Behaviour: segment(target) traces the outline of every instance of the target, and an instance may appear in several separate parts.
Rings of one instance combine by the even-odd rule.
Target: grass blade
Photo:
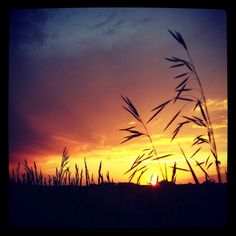
[[[199,151],[200,151],[201,147],[199,148],[194,152],[190,158],[194,157]]]
[[[190,170],[178,167],[176,167],[177,170],[186,171],[184,172],[189,172]]]
[[[196,184],[199,184],[199,182],[196,175],[195,174],[195,173],[192,167],[185,154],[183,150],[180,146],[179,144],[179,147],[188,165],[191,173]]]
[[[178,38],[172,31],[168,29],[169,33],[179,42]]]
[[[135,170],[130,176],[129,178],[129,182],[131,182],[131,181],[137,172],[147,167],[145,166],[144,166],[140,168]]]
[[[209,155],[205,162],[205,167],[207,165],[210,157]]]
[[[171,182],[174,183],[174,181],[176,174],[176,166],[177,168],[176,164],[177,165],[175,161],[173,168],[172,175]]]
[[[213,163],[212,161],[207,167],[208,170]]]
[[[201,165],[205,162],[198,163],[196,160],[197,167],[198,165],[203,172],[207,178],[210,178],[209,174],[205,171],[203,167]]]
[[[123,106],[123,108],[131,114],[132,114],[132,116],[140,122],[141,122],[140,118],[135,114],[127,108]]]
[[[175,62],[179,61],[177,58],[174,57],[170,58],[163,58],[168,61]]]
[[[173,103],[175,103],[178,99],[183,91],[183,90],[185,86],[185,85],[179,90],[178,91],[177,96],[175,98]]]
[[[199,104],[199,105],[201,113],[203,117],[207,124],[208,124],[208,121],[202,106],[200,101]]]
[[[162,110],[164,109],[164,106],[162,107],[147,121],[147,124],[157,116],[161,111]]]
[[[175,89],[176,90],[182,86],[182,85],[186,85],[185,84],[188,80],[190,78],[187,78],[183,80]]]
[[[137,110],[133,104],[129,99],[128,97],[124,97],[121,95],[122,98],[128,106],[129,108],[129,109],[125,107],[122,107],[132,114],[135,118],[141,122],[141,119]]]
[[[136,126],[132,126],[132,127],[125,128],[123,129],[119,129],[119,131],[129,131],[133,129],[134,128],[136,128]]]
[[[151,160],[157,160],[170,156],[174,154],[168,154],[166,155],[160,156],[153,159]]]
[[[190,102],[194,102],[194,100],[189,98],[183,97],[178,97],[179,100],[189,101]],[[186,90],[185,89],[185,91],[186,91]]]
[[[183,73],[179,75],[173,78],[176,78],[174,79],[180,78],[188,74],[189,73]],[[188,78],[187,77],[187,79],[188,79]]]
[[[154,114],[147,122],[147,124],[158,115],[161,111],[162,110],[163,110],[165,106],[169,103],[171,103],[169,102],[173,100],[171,99],[167,101],[158,106],[153,109],[152,110],[152,111],[157,110],[155,114],[154,112]]]
[[[140,184],[140,180],[142,176],[148,169],[147,167],[146,169],[141,172],[137,180],[137,184]]]
[[[176,113],[176,114],[171,120],[165,128],[164,131],[170,126],[180,113],[181,111],[181,110]]]
[[[158,106],[151,110],[152,111],[156,110],[162,107],[164,107],[171,101],[173,100],[171,99],[167,101]]]
[[[185,65],[185,63],[179,63],[181,64],[177,64],[170,66],[170,68],[174,68],[179,67]]]
[[[122,144],[132,139],[143,135],[142,133],[136,133],[138,134],[135,134],[128,136],[125,137],[126,139],[120,143]]]
[[[180,33],[175,31],[176,35],[178,36],[178,40],[181,45],[185,48],[186,51],[187,49],[187,47],[185,42],[183,38]]]
[[[166,164],[165,162],[165,180],[168,181],[167,169]]]
[[[187,47],[185,42],[183,38],[179,32],[175,31],[175,33],[174,33],[170,30],[168,28],[169,33],[185,48],[186,51],[187,49]]]
[[[172,142],[180,130],[183,126],[184,125],[188,123],[190,123],[190,121],[187,121],[179,123],[179,126],[173,131],[172,135],[173,135],[171,140]]]

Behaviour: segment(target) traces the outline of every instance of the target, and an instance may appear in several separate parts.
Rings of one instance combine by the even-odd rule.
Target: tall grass
[[[187,59],[178,58],[173,56],[164,59],[174,64],[169,68],[181,68],[183,69],[182,73],[175,76],[174,79],[176,80],[180,80],[179,84],[175,87],[176,96],[168,100],[162,104],[152,110],[157,112],[150,118],[149,122],[156,117],[163,108],[168,104],[173,104],[180,101],[185,103],[182,108],[178,111],[167,125],[164,130],[166,130],[173,122],[183,111],[187,104],[194,104],[193,113],[198,108],[200,111],[200,116],[193,115],[190,117],[183,115],[183,121],[179,123],[175,129],[172,134],[172,140],[175,138],[183,126],[191,123],[196,125],[205,129],[205,133],[202,134],[194,138],[192,146],[199,145],[207,144],[208,145],[213,158],[215,159],[215,163],[218,180],[219,183],[221,183],[220,162],[218,157],[216,144],[215,140],[214,131],[212,125],[206,100],[205,92],[201,81],[187,45],[179,32],[174,32],[169,30],[169,32],[173,37],[184,49],[187,55]],[[198,95],[196,97],[192,90],[198,91]],[[196,152],[198,152],[201,148],[200,146]],[[197,86],[198,88],[193,87]]]
[[[184,157],[189,168],[193,178],[196,184],[199,184],[198,178],[197,177],[189,161],[188,160],[188,159],[185,154],[183,150],[180,146],[179,144],[179,147]]]
[[[99,165],[98,174],[98,184],[103,183],[103,176],[101,172],[102,164],[102,160]]]
[[[59,186],[64,184],[65,186],[65,182],[66,176],[65,178],[63,177],[67,174],[68,170],[66,167],[69,161],[68,160],[69,158],[69,154],[67,148],[65,147],[63,151],[61,162],[60,169],[56,168],[56,175],[54,181],[55,185],[59,185]]]
[[[176,113],[174,115],[165,127],[163,131],[166,131],[183,112],[186,107],[190,104],[193,104],[192,116],[182,115],[183,121],[177,124],[177,128],[173,131],[171,141],[175,139],[182,128],[188,124],[193,124],[205,129],[204,132],[193,139],[192,146],[199,146],[191,157],[195,156],[201,149],[204,144],[208,144],[211,154],[207,160],[203,163],[196,162],[197,165],[205,175],[206,181],[210,180],[210,176],[202,166],[205,162],[208,170],[213,163],[212,161],[208,166],[207,164],[211,155],[214,159],[218,180],[221,184],[220,162],[218,156],[214,132],[211,121],[207,104],[205,92],[201,81],[187,45],[181,34],[178,32],[169,30],[169,32],[174,39],[183,47],[186,53],[187,59],[178,58],[174,56],[164,58],[173,64],[169,68],[181,68],[184,70],[173,78],[179,82],[175,89],[176,94],[175,97],[169,99],[151,110],[152,114],[148,121],[144,122],[136,108],[128,97],[121,97],[127,106],[123,108],[133,116],[143,129],[142,131],[138,130],[136,126],[132,126],[121,130],[130,133],[125,138],[124,143],[132,139],[142,136],[146,136],[148,139],[152,147],[151,151],[152,151],[155,157],[153,160],[158,160],[162,157],[158,157],[156,148],[153,144],[153,140],[147,127],[150,122],[159,115],[163,109],[178,102],[184,103],[181,109]],[[134,170],[129,178],[130,182],[136,173],[142,171],[140,175],[142,175],[144,170],[143,170],[146,166],[137,168],[145,159],[145,154],[142,155],[137,157],[131,167],[126,173],[132,170]],[[180,146],[180,149],[184,157],[195,182],[197,185],[199,182],[196,175],[191,165],[182,148]],[[165,175],[159,163],[161,173],[164,180],[168,181],[167,171],[165,166]],[[171,180],[173,183],[176,179],[176,164],[175,163]],[[194,114],[197,108],[200,111],[198,115]],[[153,155],[149,155],[146,159],[153,158]],[[197,95],[192,92],[197,90]],[[172,155],[170,154],[163,156],[166,157]]]
[[[23,184],[37,186],[83,186],[83,167],[79,172],[79,168],[78,164],[75,164],[74,169],[74,175],[68,166],[69,162],[69,158],[70,156],[68,151],[66,147],[63,149],[61,162],[59,167],[60,168],[56,167],[55,174],[51,175],[48,175],[48,177],[44,176],[40,168],[39,170],[35,161],[31,167],[25,159],[23,163],[24,170],[21,172],[21,163],[19,162],[15,171],[12,167],[11,173],[9,173],[9,179],[11,183],[19,184]],[[86,160],[84,157],[85,173],[85,185],[88,186],[91,184],[96,184],[94,179],[94,175],[92,174],[90,179],[89,171],[87,165]],[[113,182],[110,177],[110,173],[108,170],[106,175],[107,181],[103,181],[103,176],[101,168],[102,163],[101,161],[98,170],[99,175],[97,184],[105,183],[109,183]]]
[[[85,172],[86,181],[86,185],[87,187],[90,183],[90,181],[89,172],[87,166],[86,159],[84,158]]]
[[[123,100],[126,104],[127,105],[122,107],[132,115],[141,126],[143,131],[139,130],[137,126],[133,126],[126,128],[120,129],[120,131],[124,131],[129,133],[130,134],[124,137],[125,140],[120,143],[124,143],[135,138],[142,136],[144,136],[148,139],[150,144],[151,144],[151,148],[148,148],[144,149],[142,154],[138,156],[134,162],[129,170],[125,172],[125,174],[131,172],[129,171],[133,171],[129,178],[129,182],[132,180],[137,173],[140,173],[137,179],[137,183],[140,183],[140,179],[142,176],[148,169],[147,165],[140,167],[140,164],[143,164],[143,162],[150,159],[150,160],[157,161],[161,159],[172,155],[173,154],[169,154],[160,156],[157,154],[157,150],[155,146],[154,145],[152,137],[149,131],[147,126],[148,122],[144,122],[137,109],[135,106],[128,97],[121,96]],[[159,168],[163,179],[165,178],[164,175],[162,168],[159,162],[158,161]]]

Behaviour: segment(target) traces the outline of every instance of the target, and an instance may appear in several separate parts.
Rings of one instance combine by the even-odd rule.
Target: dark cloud
[[[152,16],[154,15],[148,16],[142,16],[134,14],[126,14],[129,12],[121,11],[114,11],[104,20],[94,25],[92,28],[101,29],[99,28],[103,29],[102,35],[106,36],[107,35],[111,35],[118,34],[122,28],[123,27],[135,27],[144,24],[152,23],[152,22],[156,23],[157,19],[157,16]]]
[[[103,35],[114,35],[118,33],[119,31],[119,27],[121,27],[121,25],[125,23],[125,20],[123,19],[118,20],[118,19],[112,23],[108,25],[107,29],[102,32]]]
[[[43,44],[47,35],[44,31],[44,25],[46,22],[48,17],[47,16],[46,12],[42,10],[15,10],[11,12],[10,17],[10,46],[17,50],[21,49],[21,46],[25,46],[29,47],[29,45],[32,45],[39,46]]]
[[[149,15],[151,16],[146,16],[134,17],[130,19],[131,24],[133,27],[138,25],[147,24],[153,23],[157,24],[158,18],[158,16],[156,15]]]
[[[139,18],[141,19],[137,21],[139,24],[152,22],[156,19],[155,18],[151,16],[146,16],[148,17]]]
[[[116,30],[113,28],[106,30],[103,32],[103,34],[108,35],[112,35],[116,34]]]
[[[100,28],[106,26],[112,22],[117,16],[117,13],[116,12],[112,12],[106,19],[101,21],[93,26],[92,28]]]
[[[111,27],[115,29],[119,28],[119,27],[125,23],[125,19],[116,19],[118,20],[114,22]]]
[[[46,154],[48,150],[52,148],[52,140],[48,134],[47,132],[43,132],[39,130],[37,126],[33,125],[29,120],[27,116],[27,114],[23,114],[22,115],[20,111],[17,111],[15,107],[10,106],[9,117],[9,148],[11,153],[25,153],[23,154],[31,153],[29,154],[35,153],[46,152]]]
[[[55,150],[56,142],[53,138],[54,135],[70,139],[75,140],[79,143],[87,143],[89,148],[100,145],[100,137],[104,134],[110,134],[108,142],[120,143],[117,139],[117,122],[123,114],[121,103],[120,94],[130,95],[136,97],[136,93],[140,93],[142,81],[142,73],[145,73],[145,77],[149,76],[146,68],[140,65],[147,62],[151,66],[156,67],[153,60],[153,64],[143,56],[142,45],[136,47],[140,48],[139,52],[135,51],[136,46],[129,45],[123,48],[118,47],[111,50],[98,48],[84,51],[78,54],[70,55],[64,55],[58,52],[52,56],[45,58],[37,57],[33,59],[29,58],[23,61],[18,57],[11,66],[10,95],[10,137],[11,141],[10,145],[11,149],[18,152],[22,152],[31,149],[39,150],[43,147],[49,151]],[[138,57],[140,60],[134,60]],[[112,114],[116,114],[115,118]]]
[[[118,11],[113,11],[106,19],[96,24],[91,28],[95,28],[98,29],[102,28],[107,29],[102,33],[107,34],[114,34],[119,27],[123,24],[124,24],[126,20],[125,19],[122,13]]]

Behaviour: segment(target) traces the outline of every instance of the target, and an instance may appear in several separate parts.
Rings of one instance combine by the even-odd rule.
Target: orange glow
[[[17,38],[11,37],[10,49],[9,124],[10,128],[9,169],[16,168],[18,162],[23,163],[25,158],[31,166],[35,161],[45,176],[55,174],[55,169],[60,166],[62,151],[66,145],[70,154],[68,166],[73,174],[76,162],[84,171],[84,157],[86,159],[90,175],[97,181],[99,163],[102,161],[102,171],[105,179],[107,171],[115,182],[128,182],[132,172],[124,174],[130,168],[137,157],[142,154],[144,149],[152,149],[149,139],[143,135],[120,145],[127,133],[118,130],[133,126],[145,133],[143,127],[126,111],[122,108],[123,102],[120,95],[128,96],[137,109],[145,124],[153,114],[151,110],[174,96],[176,87],[180,80],[172,78],[184,72],[179,67],[170,69],[169,64],[162,58],[176,56],[186,58],[186,54],[167,31],[169,26],[178,19],[178,24],[183,31],[183,35],[191,49],[191,54],[202,82],[214,131],[223,181],[227,167],[227,70],[225,15],[217,12],[222,23],[219,27],[213,27],[213,22],[208,22],[208,18],[200,19],[206,14],[199,14],[199,21],[188,12],[184,18],[157,13],[157,19],[146,13],[146,17],[131,20],[131,16],[120,18],[123,14],[114,14],[114,18],[110,17],[109,8],[101,14],[112,22],[98,23],[96,17],[89,19],[86,14],[76,22],[63,20],[64,28],[55,19],[56,12],[47,18],[47,27],[40,21],[35,29],[42,27],[42,32],[36,33],[29,31],[16,33]],[[189,169],[178,145],[182,146],[201,183],[206,179],[201,169],[196,165],[196,161],[203,162],[211,155],[209,162],[214,162],[209,146],[204,144],[198,154],[190,159],[199,146],[192,146],[194,137],[207,131],[202,127],[192,124],[185,125],[171,143],[171,137],[179,122],[183,121],[182,115],[191,116],[193,108],[191,104],[186,106],[183,112],[165,132],[165,127],[172,118],[183,106],[183,101],[177,101],[161,111],[159,116],[148,123],[147,127],[159,156],[173,154],[157,161],[149,159],[141,163],[148,168],[140,180],[140,184],[147,184],[153,174],[152,186],[157,176],[159,181],[164,180],[160,168],[167,174],[168,180],[171,180],[174,163],[180,168]],[[192,173],[176,170],[176,183],[186,183],[193,182]],[[214,163],[208,169],[210,176],[216,179],[216,169]],[[45,34],[46,39],[30,42],[36,36]],[[193,84],[194,95],[199,96],[197,85]],[[201,117],[201,111],[196,109],[194,115]],[[139,173],[131,180],[136,184]],[[18,45],[23,46],[21,51],[15,50]],[[115,22],[120,22],[114,31]],[[26,31],[26,25],[21,29]],[[149,17],[150,21],[143,20]],[[82,30],[78,34],[77,29]],[[80,17],[79,13],[74,16]]]
[[[95,180],[97,180],[97,174],[100,161],[102,161],[102,170],[104,174],[108,171],[115,182],[127,182],[131,172],[125,175],[124,174],[131,166],[133,162],[142,151],[145,148],[151,148],[150,144],[145,137],[128,142],[124,144],[113,145],[111,146],[106,145],[106,141],[102,142],[92,150],[88,150],[86,147],[86,143],[82,144],[78,141],[57,136],[53,139],[57,142],[66,143],[70,154],[69,165],[73,174],[75,163],[79,164],[79,168],[84,169],[84,158],[86,158],[87,163],[90,173],[94,175]],[[163,180],[159,167],[159,163],[163,170],[166,162],[168,178],[170,181],[172,174],[172,167],[175,161],[177,162],[177,167],[189,169],[178,147],[180,143],[189,158],[197,148],[192,146],[193,135],[197,129],[190,126],[183,131],[175,141],[171,142],[167,134],[158,134],[158,121],[155,121],[152,125],[153,130],[157,130],[157,134],[152,135],[155,147],[157,148],[159,155],[164,155],[171,152],[173,155],[164,159],[158,160],[160,162],[147,160],[143,162],[149,169],[145,172],[140,181],[140,183],[145,185],[150,181],[150,177],[153,173],[152,185],[155,185],[156,176],[159,175],[159,181]],[[61,154],[59,150],[53,155],[33,155],[29,153],[22,154],[18,157],[22,162],[26,158],[31,165],[34,160],[45,175],[51,175],[55,174],[55,168],[60,166]],[[225,118],[212,124],[215,125],[215,135],[218,148],[218,153],[221,164],[221,171],[223,179],[224,179],[227,166],[227,120]],[[201,161],[205,161],[209,154],[208,146],[206,145],[190,162],[200,180],[204,182],[204,175],[201,170],[201,169],[196,166],[195,160]],[[190,172],[177,171],[177,183],[184,183],[193,182]],[[216,173],[215,166],[213,165],[209,168],[209,172],[212,177],[215,177]],[[122,140],[122,133],[116,130],[114,134],[117,140]],[[219,117],[227,113],[226,107],[216,116]],[[16,167],[17,163],[10,162],[9,168]],[[216,127],[217,122],[220,124],[225,124],[224,126]],[[131,181],[135,183],[137,180],[138,175]],[[107,136],[104,136],[103,140],[108,140]],[[217,109],[216,107],[212,106],[212,110]],[[218,105],[219,101],[214,102]],[[133,122],[128,120],[127,123]],[[215,120],[213,116],[211,120]],[[213,161],[212,156],[210,161]]]
[[[151,185],[153,186],[157,186],[157,183],[155,178],[152,178]]]

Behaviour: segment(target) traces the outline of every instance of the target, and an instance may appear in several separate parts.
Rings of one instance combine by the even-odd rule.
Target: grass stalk
[[[213,155],[215,159],[216,170],[218,178],[218,182],[220,183],[222,182],[220,170],[218,156],[217,152],[217,148],[215,140],[214,131],[212,127],[212,123],[210,117],[207,104],[205,95],[201,81],[196,70],[196,68],[193,61],[190,53],[188,49],[186,51],[189,59],[193,67],[193,72],[197,79],[198,84],[200,89],[200,91],[202,98],[206,116],[207,120],[208,127],[207,125],[208,132],[209,136],[210,134],[209,141],[210,147],[213,152]]]

